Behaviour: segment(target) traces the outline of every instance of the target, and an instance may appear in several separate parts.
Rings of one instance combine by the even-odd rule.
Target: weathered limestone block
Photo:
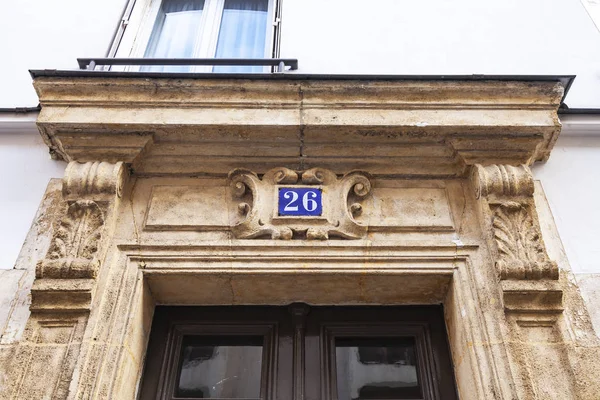
[[[34,313],[28,322],[23,337],[18,346],[0,348],[0,398],[13,400],[30,399],[67,399],[71,378],[78,356],[85,327],[86,316],[80,313],[54,313]]]

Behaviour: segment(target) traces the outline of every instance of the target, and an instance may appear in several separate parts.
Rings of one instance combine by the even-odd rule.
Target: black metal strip
[[[203,65],[210,66],[281,66],[281,64],[290,67],[290,70],[298,70],[298,59],[292,59],[273,58],[261,59],[235,58],[77,58],[80,69],[93,70],[96,66],[109,65],[121,65],[130,66],[134,65],[139,66],[143,65],[160,66],[168,65],[183,66],[199,66]],[[283,72],[280,68],[279,72]]]

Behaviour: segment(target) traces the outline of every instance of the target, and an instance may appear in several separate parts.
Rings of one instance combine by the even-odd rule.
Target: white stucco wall
[[[576,74],[577,78],[566,101],[570,107],[600,107],[600,34],[580,1],[576,0],[509,0],[497,1],[463,0],[456,1],[438,0],[416,1],[378,0],[367,2],[356,0],[283,0],[281,56],[299,59],[300,73],[366,74]]]
[[[568,257],[570,265],[574,273],[600,273],[600,179],[597,171],[600,164],[600,131],[597,136],[572,136],[567,133],[559,137],[548,162],[541,164],[537,164],[532,168],[535,178],[540,180],[548,201],[562,242]]]
[[[100,1],[86,0],[7,0],[0,2],[0,36],[2,40],[2,57],[3,61],[0,65],[0,108],[33,107],[39,103],[31,82],[28,69],[78,69],[76,57],[104,57],[112,40],[113,33],[119,23],[126,0],[104,0]]]
[[[593,20],[594,20],[596,26],[600,31],[600,0],[581,0],[588,13]]]
[[[9,269],[13,268],[49,181],[52,177],[61,178],[67,163],[51,160],[46,146],[37,132],[31,130],[30,132],[8,133],[4,132],[0,133],[0,188],[0,248],[0,269]]]

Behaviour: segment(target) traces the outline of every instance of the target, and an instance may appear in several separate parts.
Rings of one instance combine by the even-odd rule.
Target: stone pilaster
[[[65,212],[54,223],[54,232],[45,258],[37,262],[35,279],[31,292],[30,316],[22,339],[15,351],[15,356],[9,368],[10,384],[2,389],[1,398],[60,399],[68,397],[72,374],[78,358],[94,294],[96,277],[102,263],[103,247],[107,239],[107,223],[110,219],[122,189],[126,174],[123,163],[90,162],[84,163],[71,162],[67,167],[63,181],[62,194]]]
[[[542,236],[534,199],[534,182],[530,169],[526,166],[494,165],[488,166],[474,165],[472,179],[477,198],[483,202],[482,209],[484,223],[491,246],[497,275],[502,293],[507,327],[505,338],[511,359],[518,360],[513,365],[516,381],[520,382],[522,398],[534,398],[571,399],[578,398],[574,367],[569,363],[571,339],[567,333],[563,315],[563,292],[558,265],[548,257]]]

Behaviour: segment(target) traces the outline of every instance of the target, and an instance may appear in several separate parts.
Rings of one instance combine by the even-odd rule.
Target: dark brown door
[[[301,303],[286,307],[156,307],[140,395],[141,399],[172,399],[319,400],[456,399],[456,394],[441,307],[310,307]]]

